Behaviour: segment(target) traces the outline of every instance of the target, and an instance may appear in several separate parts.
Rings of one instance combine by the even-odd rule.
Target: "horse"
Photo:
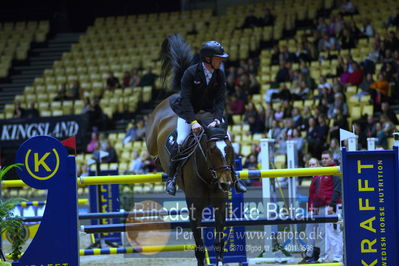
[[[189,213],[190,226],[196,243],[195,254],[198,265],[205,265],[205,249],[201,229],[201,224],[204,210],[210,206],[214,208],[215,229],[216,229],[214,246],[218,264],[223,262],[224,235],[223,231],[225,226],[228,192],[232,183],[234,156],[234,150],[225,130],[223,135],[217,130],[218,134],[211,135],[207,129],[198,134],[192,133],[187,139],[182,147],[192,146],[193,148],[178,172],[177,185],[183,190]],[[170,101],[176,96],[172,95],[161,102],[149,115],[145,129],[147,149],[151,155],[157,157],[164,171],[169,173],[170,155],[165,145],[170,139],[170,134],[176,129],[177,121],[177,116],[171,108]],[[163,51],[172,62],[165,62],[173,69],[175,89],[180,87],[179,79],[184,71],[191,63],[192,55],[188,51],[188,46],[179,35],[172,35],[167,37],[162,46]],[[200,120],[206,120],[206,114]],[[207,125],[207,121],[202,124]]]

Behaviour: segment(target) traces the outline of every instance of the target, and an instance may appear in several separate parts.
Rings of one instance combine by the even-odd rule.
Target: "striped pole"
[[[80,214],[79,217],[80,220],[105,219],[108,218],[125,218],[130,217],[134,218],[143,217],[155,217],[171,215],[170,216],[174,215],[187,214],[188,214],[188,210],[186,209],[184,210],[172,210],[168,211],[164,210],[158,211],[149,211],[117,212],[95,213]],[[28,216],[26,217],[21,217],[24,222],[37,222],[41,221],[42,217],[40,216]]]
[[[154,246],[144,246],[136,247],[118,248],[114,248],[92,249],[80,249],[80,256],[97,255],[107,255],[120,254],[143,253],[154,253],[159,252],[182,251],[190,251],[195,249],[195,245],[194,244],[190,244],[188,245],[176,245]]]
[[[21,201],[23,202],[16,203],[15,206],[18,207],[22,207],[26,208],[31,206],[35,206],[37,207],[46,205],[46,201]],[[78,204],[83,205],[87,205],[89,203],[88,199],[78,199]]]
[[[190,224],[189,221],[179,221],[175,222],[156,222],[136,223],[114,224],[95,225],[81,226],[82,230],[86,233],[108,233],[115,232],[138,231],[165,230],[178,228],[190,228]],[[330,216],[328,217],[309,217],[301,219],[295,219],[290,217],[274,219],[268,219],[262,218],[250,220],[248,219],[242,219],[226,220],[225,226],[246,226],[267,225],[290,224],[297,224],[320,223],[337,223],[339,220],[338,216]],[[213,220],[208,221],[203,221],[201,224],[202,227],[216,227]]]
[[[282,169],[262,170],[255,170],[237,171],[237,173],[241,179],[250,179],[269,178],[282,177],[303,176],[326,175],[341,175],[340,166],[335,166],[333,167],[303,168]],[[78,178],[78,184],[80,187],[90,185],[113,184],[125,184],[148,183],[155,183],[165,181],[167,178],[167,174],[163,173],[157,173],[155,174],[133,175],[123,175],[101,176],[91,176]],[[2,188],[19,187],[27,186],[20,180],[7,180],[1,182]]]

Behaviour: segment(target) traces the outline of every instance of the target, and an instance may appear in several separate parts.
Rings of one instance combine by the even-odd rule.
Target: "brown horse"
[[[200,227],[204,209],[210,206],[214,206],[214,212],[216,232],[214,245],[216,254],[217,262],[223,262],[223,249],[224,245],[223,232],[226,216],[226,203],[228,199],[228,191],[232,182],[233,160],[234,155],[233,148],[228,138],[209,138],[203,133],[195,150],[182,167],[176,183],[184,192],[189,213],[190,224],[195,240],[196,247],[195,254],[199,265],[204,265],[205,251]],[[167,173],[169,170],[170,158],[165,146],[166,141],[171,132],[176,128],[177,120],[177,116],[170,107],[169,102],[169,97],[160,103],[150,115],[146,127],[146,142],[149,153],[153,156],[158,156],[163,169]],[[195,134],[188,137],[195,138]]]

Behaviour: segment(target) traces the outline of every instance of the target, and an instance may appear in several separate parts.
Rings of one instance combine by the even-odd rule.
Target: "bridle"
[[[194,162],[194,166],[196,174],[197,177],[208,186],[217,185],[219,189],[224,190],[221,188],[221,184],[219,179],[217,175],[217,171],[233,171],[233,167],[232,165],[227,163],[225,159],[224,160],[225,164],[217,167],[213,167],[210,163],[210,161],[208,157],[204,151],[202,146],[200,142],[204,135],[204,130],[202,130],[198,135],[194,134],[193,135],[194,140],[196,144],[196,147],[194,148],[194,152],[198,146],[199,150],[200,148],[201,153],[203,156],[207,165],[208,170],[210,173],[212,178],[210,182],[202,178],[198,171],[197,157],[195,152],[193,158]],[[227,139],[227,136],[215,136],[207,140],[207,143],[215,141]]]

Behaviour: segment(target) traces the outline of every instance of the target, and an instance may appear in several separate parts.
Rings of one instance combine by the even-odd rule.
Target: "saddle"
[[[219,126],[221,127],[208,128],[203,125],[203,127],[205,131],[205,136],[207,137],[207,141],[215,141],[228,139],[227,131],[227,127],[223,125]],[[175,128],[169,135],[166,140],[165,147],[169,155],[174,154],[174,153],[177,148],[177,131]],[[189,139],[193,137],[193,133],[190,133],[183,143],[182,146],[183,149],[187,148],[188,140]]]

